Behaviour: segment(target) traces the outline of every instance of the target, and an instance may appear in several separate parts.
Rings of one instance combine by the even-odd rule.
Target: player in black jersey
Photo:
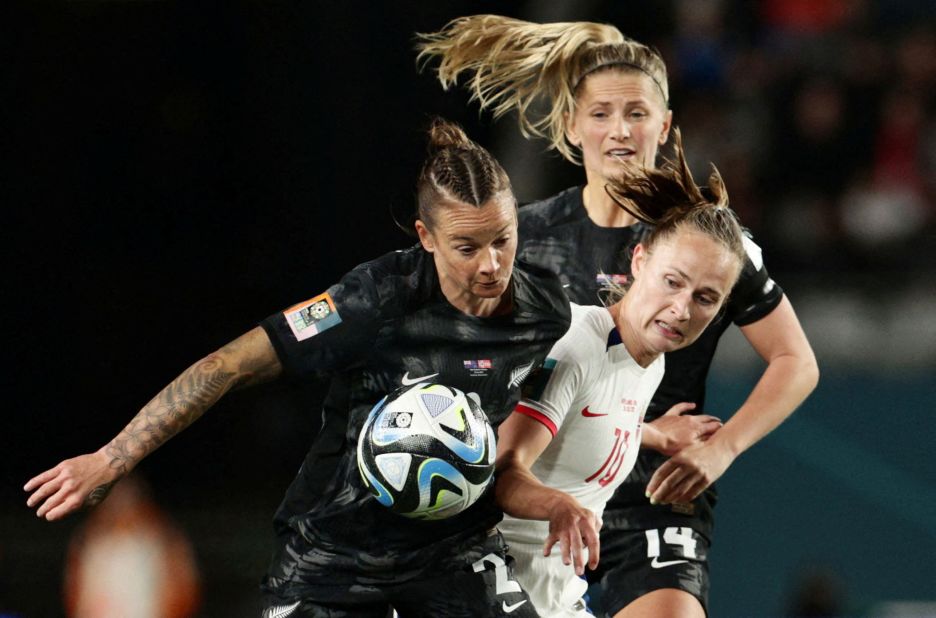
[[[387,393],[403,385],[430,380],[476,394],[495,428],[515,406],[523,379],[544,360],[547,352],[569,327],[569,308],[558,279],[545,269],[514,263],[517,239],[516,201],[504,171],[489,153],[469,140],[458,127],[439,121],[430,129],[430,154],[417,183],[419,214],[416,228],[421,244],[358,266],[325,292],[264,320],[261,325],[193,365],[148,403],[116,438],[97,452],[65,461],[27,482],[28,502],[41,518],[57,519],[82,506],[99,503],[110,487],[163,442],[190,424],[229,390],[271,379],[282,373],[331,378],[321,430],[274,518],[278,541],[271,566],[262,584],[265,616],[386,616],[391,604],[401,616],[536,616],[527,596],[513,580],[504,544],[494,525],[502,518],[490,492],[463,512],[442,521],[416,521],[396,515],[372,498],[360,479],[355,456],[358,434],[371,408]]]
[[[559,274],[573,302],[598,304],[598,291],[604,282],[626,283],[629,276],[629,251],[647,230],[606,193],[607,180],[622,172],[626,162],[654,168],[659,147],[666,143],[672,123],[665,63],[656,51],[626,37],[614,26],[585,22],[537,24],[490,14],[455,19],[437,33],[421,35],[420,61],[439,58],[438,79],[447,88],[467,73],[473,98],[497,116],[516,110],[524,134],[546,138],[568,161],[584,166],[587,183],[520,209],[520,257],[545,266]],[[713,485],[738,455],[779,425],[814,389],[818,379],[816,360],[788,299],[766,273],[758,246],[749,237],[746,242],[749,259],[721,317],[713,322],[696,343],[681,351],[666,355],[666,373],[648,411],[646,420],[665,424],[668,410],[699,414],[703,411],[706,376],[720,335],[734,322],[768,366],[746,401],[709,441],[676,453],[664,447],[661,454],[643,448],[634,471],[607,505],[601,536],[602,558],[598,571],[589,573],[592,580],[602,582],[602,605],[610,616],[704,616],[709,584],[707,553],[711,543],[716,495]]]

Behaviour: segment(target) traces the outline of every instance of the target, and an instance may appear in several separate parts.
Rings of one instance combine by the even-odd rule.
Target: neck
[[[511,313],[513,308],[512,295],[512,283],[504,294],[494,298],[485,298],[479,297],[453,285],[444,278],[440,278],[440,286],[443,294],[448,302],[454,307],[463,313],[477,317],[489,317]]]
[[[634,225],[638,220],[618,205],[607,193],[604,188],[606,183],[603,178],[593,179],[589,174],[589,180],[583,191],[583,203],[589,217],[597,226],[617,228]]]
[[[607,308],[611,315],[617,330],[625,347],[630,355],[640,367],[645,368],[651,364],[659,355],[659,353],[648,349],[642,345],[636,331],[627,319],[626,314],[628,308],[626,296],[613,305]]]

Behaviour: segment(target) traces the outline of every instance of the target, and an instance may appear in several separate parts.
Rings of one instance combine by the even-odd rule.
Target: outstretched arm
[[[559,543],[564,565],[573,565],[577,574],[582,575],[585,567],[584,548],[588,547],[588,566],[592,569],[597,567],[600,549],[598,532],[600,527],[597,516],[591,511],[583,507],[572,497],[564,492],[546,486],[531,473],[530,467],[552,440],[551,432],[541,423],[523,414],[515,412],[498,428],[498,456],[496,462],[497,480],[495,488],[496,501],[505,513],[517,518],[550,521],[550,531],[544,545],[544,556],[549,556],[555,543]]]
[[[266,332],[257,327],[189,367],[145,405],[116,437],[98,451],[63,461],[53,468],[38,475],[26,483],[24,490],[32,493],[26,502],[30,508],[38,505],[37,516],[50,520],[57,520],[82,507],[96,505],[106,496],[111,487],[158,447],[191,424],[230,390],[260,383],[275,378],[283,370]]]
[[[654,474],[647,488],[647,493],[653,503],[687,502],[693,499],[722,475],[735,458],[778,426],[800,405],[817,385],[819,372],[814,354],[788,299],[784,297],[780,304],[769,314],[760,320],[741,329],[755,350],[767,363],[767,367],[746,401],[724,425],[705,442],[682,450],[662,465]]]

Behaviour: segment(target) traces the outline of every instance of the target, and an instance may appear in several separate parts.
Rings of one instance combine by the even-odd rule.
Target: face
[[[693,343],[717,314],[734,285],[741,268],[740,260],[725,247],[708,236],[699,232],[682,230],[669,238],[657,242],[651,253],[641,244],[635,250],[632,262],[633,284],[625,296],[624,316],[627,330],[631,332],[638,362],[651,361],[659,354],[676,350]]]
[[[421,221],[416,222],[417,231],[424,248],[433,254],[443,292],[452,304],[463,310],[472,308],[490,299],[499,299],[508,289],[517,247],[517,223],[516,208],[512,196],[501,194],[479,208],[467,204],[451,203],[438,207],[433,213],[434,224],[431,230]]]
[[[658,148],[666,142],[673,114],[665,108],[662,94],[649,76],[638,71],[603,70],[586,77],[577,100],[574,115],[568,119],[566,133],[570,142],[581,149],[583,162],[589,182],[603,182],[621,173],[623,160],[646,167],[654,167]]]

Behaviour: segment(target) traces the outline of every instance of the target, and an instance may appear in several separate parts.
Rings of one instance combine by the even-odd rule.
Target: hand
[[[662,464],[653,475],[647,487],[646,493],[652,504],[684,503],[692,501],[721,476],[734,460],[734,454],[714,440],[695,444],[684,449]]]
[[[24,487],[24,491],[31,492],[26,504],[31,508],[39,505],[36,515],[50,521],[59,519],[81,508],[98,504],[122,475],[120,471],[111,467],[108,457],[101,451],[66,460],[29,480]]]
[[[671,456],[689,446],[708,440],[722,425],[722,421],[716,417],[705,414],[691,415],[685,413],[696,408],[696,403],[684,402],[673,405],[664,415],[647,424],[663,435],[659,449],[663,454]]]
[[[554,545],[559,542],[563,564],[573,566],[577,575],[583,575],[585,566],[585,548],[588,552],[588,568],[595,569],[598,565],[600,550],[599,532],[602,522],[594,512],[581,506],[574,498],[567,495],[552,508],[549,519],[549,534],[544,545],[543,556],[550,556]]]

